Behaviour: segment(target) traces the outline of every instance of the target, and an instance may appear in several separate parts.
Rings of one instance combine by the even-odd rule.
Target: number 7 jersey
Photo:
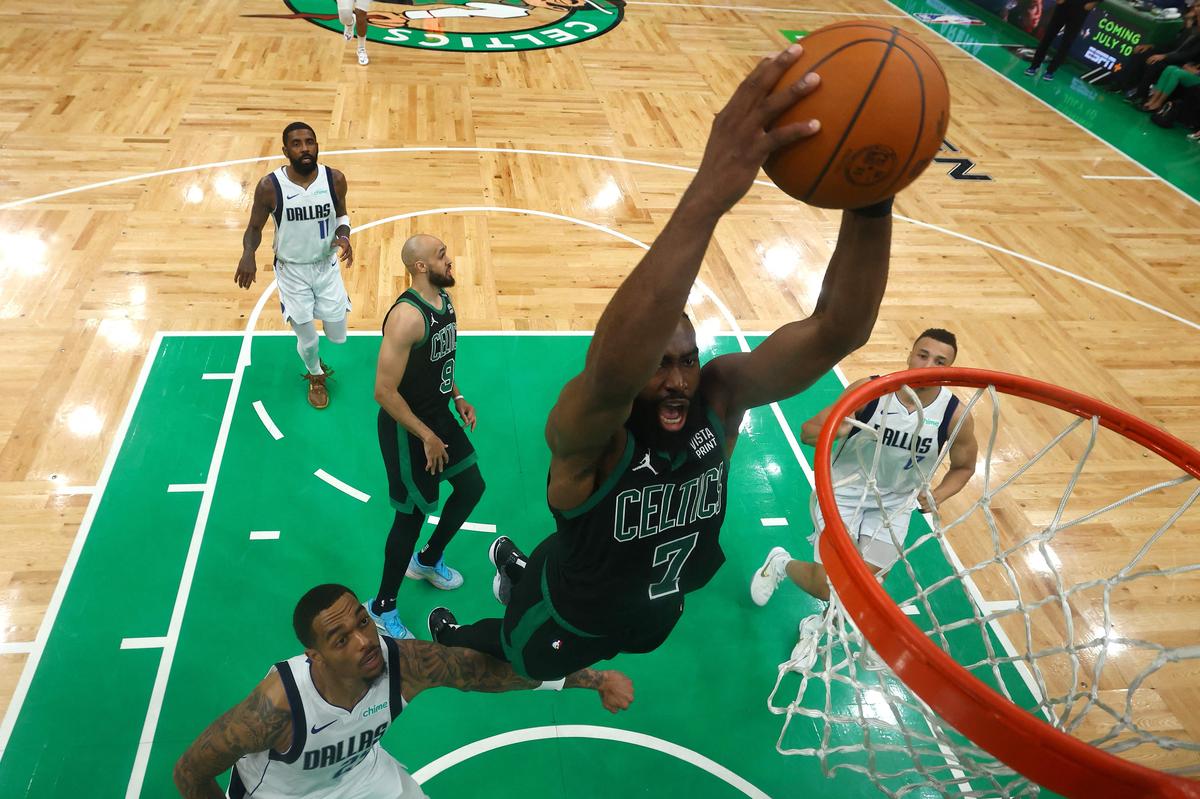
[[[725,514],[729,466],[722,424],[697,395],[675,452],[659,451],[636,439],[632,430],[626,429],[626,449],[606,481],[579,507],[564,511],[551,508],[558,524],[546,561],[546,578],[551,602],[567,621],[589,633],[604,635],[634,635],[654,629],[668,630],[682,612],[683,596],[706,585],[725,560],[718,538]]]

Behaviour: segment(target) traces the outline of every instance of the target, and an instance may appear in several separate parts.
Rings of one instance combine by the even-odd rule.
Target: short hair
[[[317,638],[312,624],[316,616],[327,609],[346,593],[358,599],[350,588],[340,584],[322,584],[311,589],[302,596],[295,608],[293,615],[293,629],[300,642],[307,648],[315,648]]]
[[[955,355],[957,355],[957,342],[955,334],[947,330],[938,328],[930,328],[921,333],[914,341],[914,344],[922,338],[930,338],[936,341],[949,345],[954,349]]]
[[[282,137],[282,141],[285,146],[287,143],[289,134],[296,130],[304,129],[308,130],[316,137],[315,131],[307,124],[303,122],[297,121],[292,123],[291,123],[283,130]]]

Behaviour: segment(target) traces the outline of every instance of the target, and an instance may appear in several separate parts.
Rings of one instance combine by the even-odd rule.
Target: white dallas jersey
[[[273,215],[276,227],[273,245],[276,261],[294,264],[328,263],[333,258],[333,242],[336,219],[333,184],[328,167],[318,164],[316,177],[311,185],[305,188],[294,183],[288,178],[286,165],[270,173],[276,196],[276,203]]]
[[[905,407],[896,393],[886,394],[872,401],[855,413],[857,420],[875,429],[880,434],[874,437],[855,427],[837,448],[833,456],[831,470],[836,497],[840,503],[856,503],[864,498],[865,477],[875,469],[876,484],[886,507],[895,507],[911,503],[948,437],[952,418],[959,402],[949,389],[942,387],[932,402],[918,412]],[[878,466],[874,467],[877,445],[882,438],[882,445]],[[866,495],[867,502],[873,504],[874,498]]]
[[[386,668],[358,703],[349,710],[329,704],[313,685],[308,657],[302,654],[274,665],[283,683],[292,715],[293,742],[286,752],[271,750],[246,755],[235,763],[228,793],[229,799],[249,797],[256,799],[372,799],[378,795],[381,783],[392,787],[387,799],[401,794],[394,759],[378,746],[381,737],[405,706],[401,691],[397,644],[393,639],[379,636]]]

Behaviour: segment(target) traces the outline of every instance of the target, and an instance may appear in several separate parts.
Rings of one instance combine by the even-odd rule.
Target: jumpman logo
[[[651,465],[651,454],[649,450],[647,450],[643,459],[638,465],[631,470],[631,471],[635,472],[640,469],[645,468],[650,470],[655,475],[657,475],[657,470]]]

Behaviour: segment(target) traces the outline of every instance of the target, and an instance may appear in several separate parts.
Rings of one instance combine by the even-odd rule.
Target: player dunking
[[[385,317],[375,382],[375,397],[380,406],[377,429],[382,456],[388,473],[390,500],[396,512],[387,540],[380,588],[368,608],[382,631],[396,638],[412,637],[396,609],[396,598],[403,576],[426,580],[438,588],[448,590],[462,586],[462,574],[444,564],[444,549],[478,503],[485,487],[471,442],[448,408],[451,400],[463,424],[473,430],[477,421],[474,407],[466,401],[455,380],[457,317],[447,288],[454,286],[453,265],[445,244],[433,236],[418,234],[405,241],[401,255],[412,280],[411,288],[401,294]],[[441,481],[448,480],[453,488],[428,544],[418,553],[413,554],[425,518],[435,510]]]
[[[912,389],[922,407],[920,414],[905,391],[882,395],[854,413],[857,420],[876,429],[885,427],[894,434],[885,437],[877,468],[874,463],[877,440],[844,420],[836,433],[841,442],[834,451],[831,469],[839,510],[866,563],[877,573],[887,570],[900,558],[896,542],[904,543],[914,505],[927,512],[962,490],[974,473],[978,449],[971,417],[967,414],[949,451],[949,469],[930,495],[918,494],[923,478],[912,457],[915,436],[916,460],[933,462],[966,411],[947,387],[931,386]],[[751,578],[751,597],[756,604],[764,606],[785,576],[815,598],[829,601],[829,585],[816,543],[825,525],[814,497],[814,562],[794,560],[783,547],[773,547],[762,567]],[[914,342],[906,363],[908,369],[952,366],[957,354],[957,338],[947,330],[935,328],[923,331]],[[833,406],[829,406],[802,425],[801,440],[814,446]],[[881,502],[863,492],[865,476],[874,468]],[[866,377],[847,386],[847,394],[872,379]]]
[[[297,336],[297,348],[307,370],[308,400],[313,407],[321,410],[330,404],[326,380],[332,371],[321,362],[315,319],[322,319],[327,339],[335,345],[346,342],[346,315],[351,306],[338,266],[338,259],[353,264],[349,218],[346,208],[347,180],[342,172],[318,164],[318,146],[314,130],[303,122],[292,122],[283,131],[283,151],[289,162],[260,180],[256,187],[250,219],[243,237],[243,252],[234,278],[238,286],[248,289],[256,279],[255,255],[268,216],[275,220],[275,273],[284,320],[290,324]]]
[[[617,291],[599,320],[582,372],[562,389],[544,431],[551,451],[547,499],[558,528],[526,558],[507,538],[494,543],[491,554],[498,568],[497,593],[509,598],[505,616],[460,627],[446,608],[430,614],[431,634],[442,644],[470,647],[512,661],[516,672],[547,680],[623,652],[649,652],[664,642],[682,614],[685,594],[705,586],[725,559],[717,537],[725,514],[729,460],[745,410],[795,395],[869,338],[887,280],[892,201],[843,214],[839,237],[813,315],[780,328],[752,352],[717,357],[701,369],[695,331],[682,312],[718,220],[746,193],[771,151],[817,132],[814,120],[765,131],[769,123],[819,85],[814,75],[773,96],[768,93],[801,51],[797,45],[759,64],[715,119],[699,170],[654,245]]]
[[[184,799],[224,799],[216,777],[233,766],[228,799],[332,799],[339,796],[378,799],[420,799],[426,795],[402,766],[378,745],[381,737],[419,693],[433,687],[452,687],[464,691],[498,692],[525,689],[589,688],[598,692],[604,707],[613,713],[627,708],[633,699],[632,682],[620,672],[583,669],[556,683],[540,683],[515,675],[509,665],[480,654],[421,641],[397,641],[377,634],[366,612],[349,588],[332,583],[315,587],[302,597],[293,613],[293,628],[305,652],[275,665],[247,698],[213,722],[182,755],[174,768],[174,781]]]

